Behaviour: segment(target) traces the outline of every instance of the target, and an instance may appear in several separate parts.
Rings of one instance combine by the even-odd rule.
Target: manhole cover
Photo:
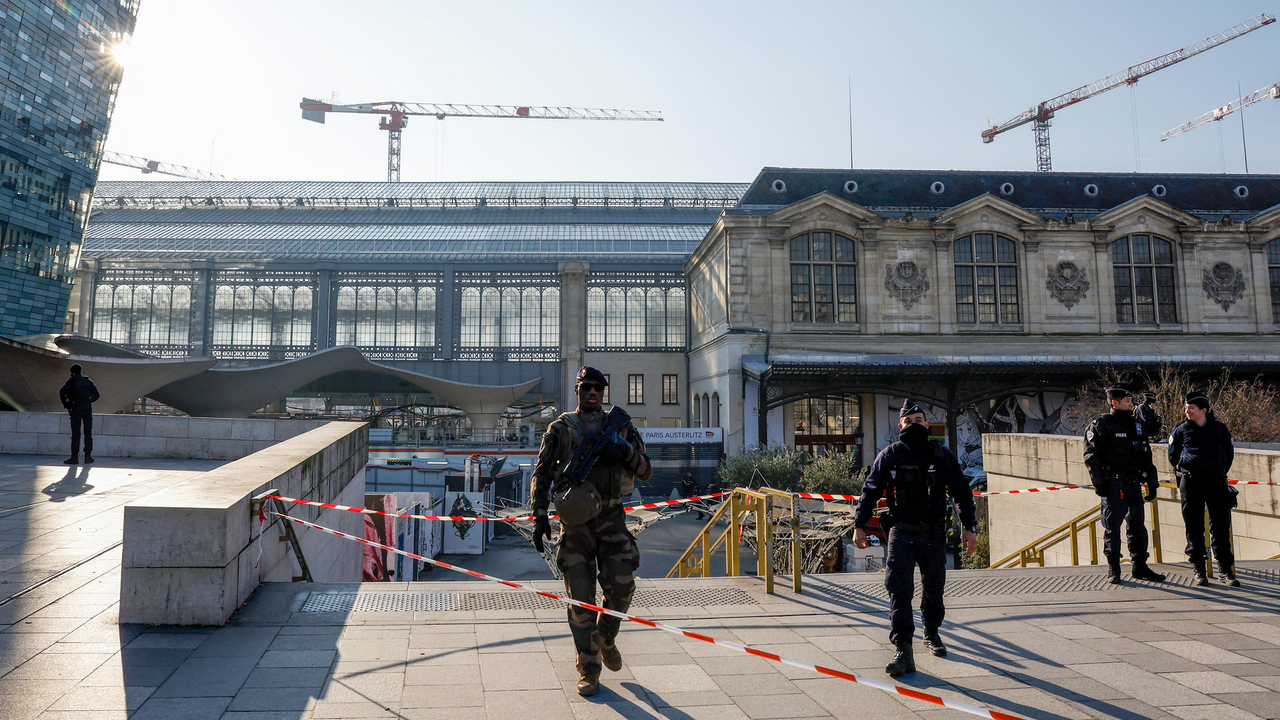
[[[408,612],[551,609],[563,607],[564,603],[525,591],[456,593],[448,592],[417,592],[311,593],[302,607],[301,612]],[[674,590],[643,590],[636,593],[633,605],[648,607],[669,607],[751,605],[756,603],[746,591],[735,588],[707,588]]]

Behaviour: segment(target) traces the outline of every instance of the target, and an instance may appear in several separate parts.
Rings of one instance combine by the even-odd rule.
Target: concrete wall
[[[250,510],[250,498],[273,488],[288,497],[356,506],[363,505],[364,471],[368,455],[367,425],[334,421],[129,504],[124,508],[120,622],[183,625],[222,625],[262,582],[289,582],[298,572],[288,543],[279,542],[282,521],[274,520],[261,528]],[[309,567],[316,582],[358,582],[361,578],[361,544],[295,525]],[[362,537],[364,516],[344,511],[289,505],[289,515]]]
[[[990,492],[1055,485],[1090,485],[1089,475],[1083,463],[1083,438],[1072,436],[1019,434],[984,434],[983,439],[984,462]],[[999,495],[988,497],[991,537],[991,559],[995,561],[1013,553],[1100,503],[1091,488],[1028,494]],[[1264,559],[1280,554],[1280,486],[1239,485],[1239,507],[1233,511],[1233,544],[1238,560]],[[1185,562],[1185,531],[1180,512],[1180,494],[1176,487],[1161,487],[1156,502],[1160,519],[1161,561]],[[1237,448],[1230,479],[1240,481],[1280,482],[1280,451]],[[1154,459],[1162,485],[1172,485],[1174,479],[1166,457],[1166,445],[1153,445]],[[1046,552],[1046,565],[1070,565],[1070,546],[1066,541]],[[1089,563],[1088,531],[1079,533],[1081,563]],[[1099,562],[1105,562],[1101,551],[1102,527],[1096,527]],[[1153,526],[1149,504],[1146,519],[1149,531]]]
[[[324,421],[295,420],[288,421],[105,414],[94,416],[94,457],[146,457],[233,460],[241,458],[324,425]],[[0,453],[55,455],[70,454],[70,420],[67,413],[0,412]]]

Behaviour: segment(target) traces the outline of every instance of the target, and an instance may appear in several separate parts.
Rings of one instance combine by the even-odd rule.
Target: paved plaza
[[[478,581],[332,585],[278,584],[263,586],[224,628],[119,626],[117,619],[121,504],[218,463],[105,459],[84,475],[57,464],[58,457],[0,456],[0,718],[299,720],[305,718],[590,719],[601,718],[961,718],[963,713],[628,623],[618,641],[625,660],[621,673],[606,673],[598,696],[579,698],[564,608],[544,598]],[[947,659],[932,658],[917,645],[918,672],[899,683],[917,690],[1027,718],[1280,718],[1280,561],[1241,562],[1242,588],[1191,588],[1186,564],[1159,566],[1172,574],[1165,585],[1130,582],[1114,589],[1094,567],[953,572],[948,583]],[[803,594],[794,595],[784,581],[768,596],[758,578],[641,579],[633,613],[722,639],[878,680],[889,657],[885,594],[878,575],[807,576]],[[536,587],[559,592],[557,581],[536,580]]]

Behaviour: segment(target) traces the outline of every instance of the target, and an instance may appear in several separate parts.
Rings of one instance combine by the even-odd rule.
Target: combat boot
[[[580,696],[589,696],[593,695],[598,691],[599,685],[599,670],[582,673],[576,687],[577,691]]]
[[[1201,587],[1206,587],[1210,585],[1205,568],[1205,561],[1193,563],[1193,585]]]
[[[1240,587],[1240,583],[1235,574],[1234,565],[1224,565],[1220,567],[1221,573],[1221,581],[1225,584],[1231,587]]]
[[[934,657],[946,657],[947,651],[941,639],[937,629],[925,630],[923,637],[924,646]]]
[[[598,632],[593,635],[600,652],[600,656],[604,667],[614,672],[620,671],[622,667],[622,659],[619,651],[616,645],[616,639],[612,642],[606,641]]]
[[[84,462],[86,464],[91,464],[95,462],[94,458],[87,452],[85,453]]]
[[[1120,561],[1118,560],[1109,560],[1108,578],[1110,584],[1117,585],[1121,584],[1121,574]]]
[[[913,650],[910,640],[897,644],[897,651],[893,659],[886,667],[886,673],[892,677],[899,677],[916,671],[913,655]]]
[[[1154,582],[1162,582],[1166,580],[1166,575],[1158,573],[1149,568],[1145,561],[1134,561],[1131,574],[1134,579],[1143,580]]]
[[[63,461],[63,464],[72,465],[79,465],[79,459],[77,455],[72,455],[67,459]]]

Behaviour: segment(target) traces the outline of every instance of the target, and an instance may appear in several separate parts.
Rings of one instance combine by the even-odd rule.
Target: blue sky
[[[107,148],[251,180],[385,180],[386,136],[372,115],[331,115],[326,126],[302,121],[297,104],[303,95],[354,103],[382,101],[571,106],[662,110],[664,123],[414,118],[404,133],[403,181],[750,181],[763,166],[849,167],[851,83],[854,164],[861,168],[1023,170],[1036,168],[1030,126],[1008,131],[986,146],[979,140],[989,118],[999,122],[1050,98],[1279,8],[1253,2],[1005,2],[699,2],[472,2],[293,0],[143,0]],[[1055,171],[1244,172],[1240,123],[1236,115],[1161,144],[1159,134],[1242,95],[1280,80],[1278,22],[1143,79],[1063,110],[1051,129]],[[1244,111],[1251,173],[1280,173],[1280,101],[1267,100]],[[141,179],[136,170],[104,165],[103,179]]]

